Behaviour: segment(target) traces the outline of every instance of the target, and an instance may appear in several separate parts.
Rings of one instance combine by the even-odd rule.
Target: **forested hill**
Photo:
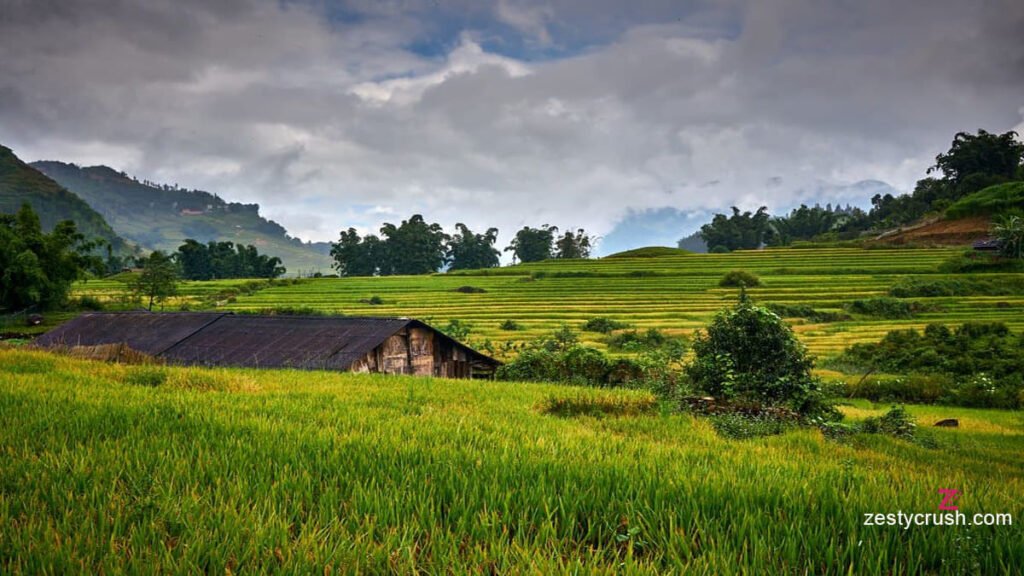
[[[332,261],[329,256],[330,245],[326,243],[305,243],[288,235],[281,225],[260,216],[259,205],[228,202],[208,192],[137,180],[128,175],[105,166],[82,167],[56,161],[42,161],[31,165],[83,198],[108,220],[118,234],[148,249],[176,250],[188,237],[202,242],[217,241],[231,241],[237,244],[252,244],[262,253],[280,257],[290,274],[314,271],[328,272]]]
[[[0,145],[0,213],[12,214],[18,211],[24,202],[28,202],[39,216],[44,229],[49,231],[62,220],[74,220],[80,232],[90,240],[100,238],[110,243],[116,253],[126,253],[128,249],[127,243],[118,236],[102,215],[92,208],[86,201],[34,168],[20,160],[10,149]]]

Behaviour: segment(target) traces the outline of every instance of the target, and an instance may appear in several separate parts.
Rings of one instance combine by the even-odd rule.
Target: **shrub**
[[[628,324],[623,322],[604,317],[596,317],[588,320],[583,324],[582,329],[584,331],[601,333],[606,334],[610,333],[615,330],[622,329],[628,327]]]
[[[838,312],[830,312],[817,310],[807,305],[797,305],[770,303],[765,305],[769,310],[783,318],[803,318],[816,323],[824,323],[849,320],[850,316],[846,314]]]
[[[506,320],[500,324],[499,329],[506,331],[518,331],[524,329],[521,325],[515,321],[510,319]]]
[[[608,383],[609,362],[605,354],[596,349],[582,346],[573,346],[564,352],[560,360],[561,368],[563,372],[561,380],[568,382],[576,382],[581,384]]]
[[[742,300],[735,308],[719,313],[708,327],[695,338],[693,345],[695,357],[685,370],[697,389],[713,397],[727,399],[737,398],[772,405],[785,405],[804,415],[826,411],[820,393],[819,383],[811,374],[813,362],[790,328],[779,316],[764,308],[752,305],[749,301]]]
[[[484,289],[479,287],[465,285],[467,286],[461,286],[453,290],[456,292],[470,294],[485,293],[488,291]]]
[[[1024,182],[1012,182],[988,187],[960,199],[946,209],[946,216],[950,218],[963,218],[971,216],[996,214],[1024,206]]]
[[[1009,258],[999,255],[980,252],[971,250],[951,257],[938,266],[938,271],[946,273],[961,273],[1024,272],[1024,260]]]
[[[384,300],[378,295],[374,295],[367,299],[361,299],[360,302],[361,303],[372,305],[380,305],[384,304]]]
[[[682,342],[678,339],[672,338],[655,328],[651,328],[641,333],[635,330],[631,330],[611,335],[606,339],[606,343],[610,349],[617,350],[634,351],[640,351],[646,349],[656,349],[667,345],[671,341]]]
[[[254,311],[238,311],[238,313],[243,314],[276,315],[293,316],[327,316],[332,314],[325,311],[308,306],[276,306],[274,307],[264,308]]]
[[[93,296],[89,295],[83,295],[78,298],[74,304],[78,309],[94,311],[100,311],[104,309],[104,305],[100,300]]]
[[[936,305],[925,305],[918,302],[909,302],[895,298],[885,297],[872,298],[855,300],[844,305],[844,307],[848,312],[886,319],[901,319],[910,318],[920,312],[940,310]]]
[[[889,291],[890,296],[902,298],[913,297],[945,297],[983,295],[987,296],[1024,295],[1024,277],[1014,275],[1009,276],[990,278],[963,277],[928,280],[913,278],[906,279],[893,286]]]
[[[723,437],[740,440],[781,434],[793,428],[796,424],[772,417],[749,416],[737,413],[729,413],[709,417],[710,422],[717,433]]]
[[[869,417],[860,423],[859,430],[864,433],[882,434],[905,439],[912,439],[916,429],[915,419],[901,406],[893,406],[890,410],[880,417]]]
[[[709,248],[708,252],[712,254],[725,254],[731,251],[726,247],[721,245],[717,245]]]
[[[719,287],[754,287],[761,286],[760,278],[755,274],[741,270],[734,270],[725,274],[719,283]]]
[[[463,341],[468,338],[472,329],[470,324],[457,319],[451,319],[447,324],[439,329],[443,333],[452,338],[459,341]]]
[[[127,384],[138,386],[151,387],[156,387],[162,385],[167,381],[168,377],[167,371],[162,368],[151,366],[137,366],[128,370],[123,377],[122,381]]]

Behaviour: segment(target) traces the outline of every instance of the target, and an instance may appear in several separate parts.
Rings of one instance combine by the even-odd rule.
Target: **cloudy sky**
[[[730,0],[699,2],[676,0],[351,0],[346,2],[254,0],[0,0],[0,141],[26,160],[50,159],[112,166],[150,180],[209,190],[231,200],[260,202],[264,213],[304,239],[333,240],[341,228],[371,229],[417,212],[445,225],[498,226],[504,242],[522,224],[579,226],[614,239],[642,232],[647,214],[661,227],[670,213],[692,230],[711,211],[764,204],[779,211],[803,200],[857,201],[866,184],[908,190],[959,130],[1024,131],[1024,3],[1017,0]]]

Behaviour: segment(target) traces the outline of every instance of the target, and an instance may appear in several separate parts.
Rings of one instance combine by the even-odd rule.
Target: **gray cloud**
[[[447,225],[498,226],[507,234],[525,223],[585,226],[603,234],[632,209],[717,210],[731,205],[784,207],[806,198],[807,191],[843,190],[856,181],[878,179],[907,190],[958,130],[1007,130],[1021,124],[1024,111],[1024,5],[1007,0],[971,5],[952,1],[825,3],[808,0],[727,1],[714,3],[528,2],[509,0],[481,8],[481,3],[367,2],[346,5],[351,18],[329,18],[334,6],[257,0],[36,2],[0,0],[0,140],[25,158],[110,164],[147,178],[205,188],[232,199],[261,202],[268,214],[304,237],[327,240],[348,225],[369,228],[419,210]],[[415,53],[409,46],[461,21],[482,23],[487,17],[524,35],[523,54],[492,52],[494,32],[479,24],[452,38],[439,55]],[[462,16],[462,20],[431,21],[431,7]],[[557,47],[558,57],[529,58],[530,50]]]

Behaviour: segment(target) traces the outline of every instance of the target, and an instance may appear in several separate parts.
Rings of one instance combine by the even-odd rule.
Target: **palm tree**
[[[993,232],[1000,244],[1000,249],[1002,254],[1008,257],[1020,259],[1024,256],[1024,219],[1016,215],[1010,215],[1002,218],[993,228]]]

